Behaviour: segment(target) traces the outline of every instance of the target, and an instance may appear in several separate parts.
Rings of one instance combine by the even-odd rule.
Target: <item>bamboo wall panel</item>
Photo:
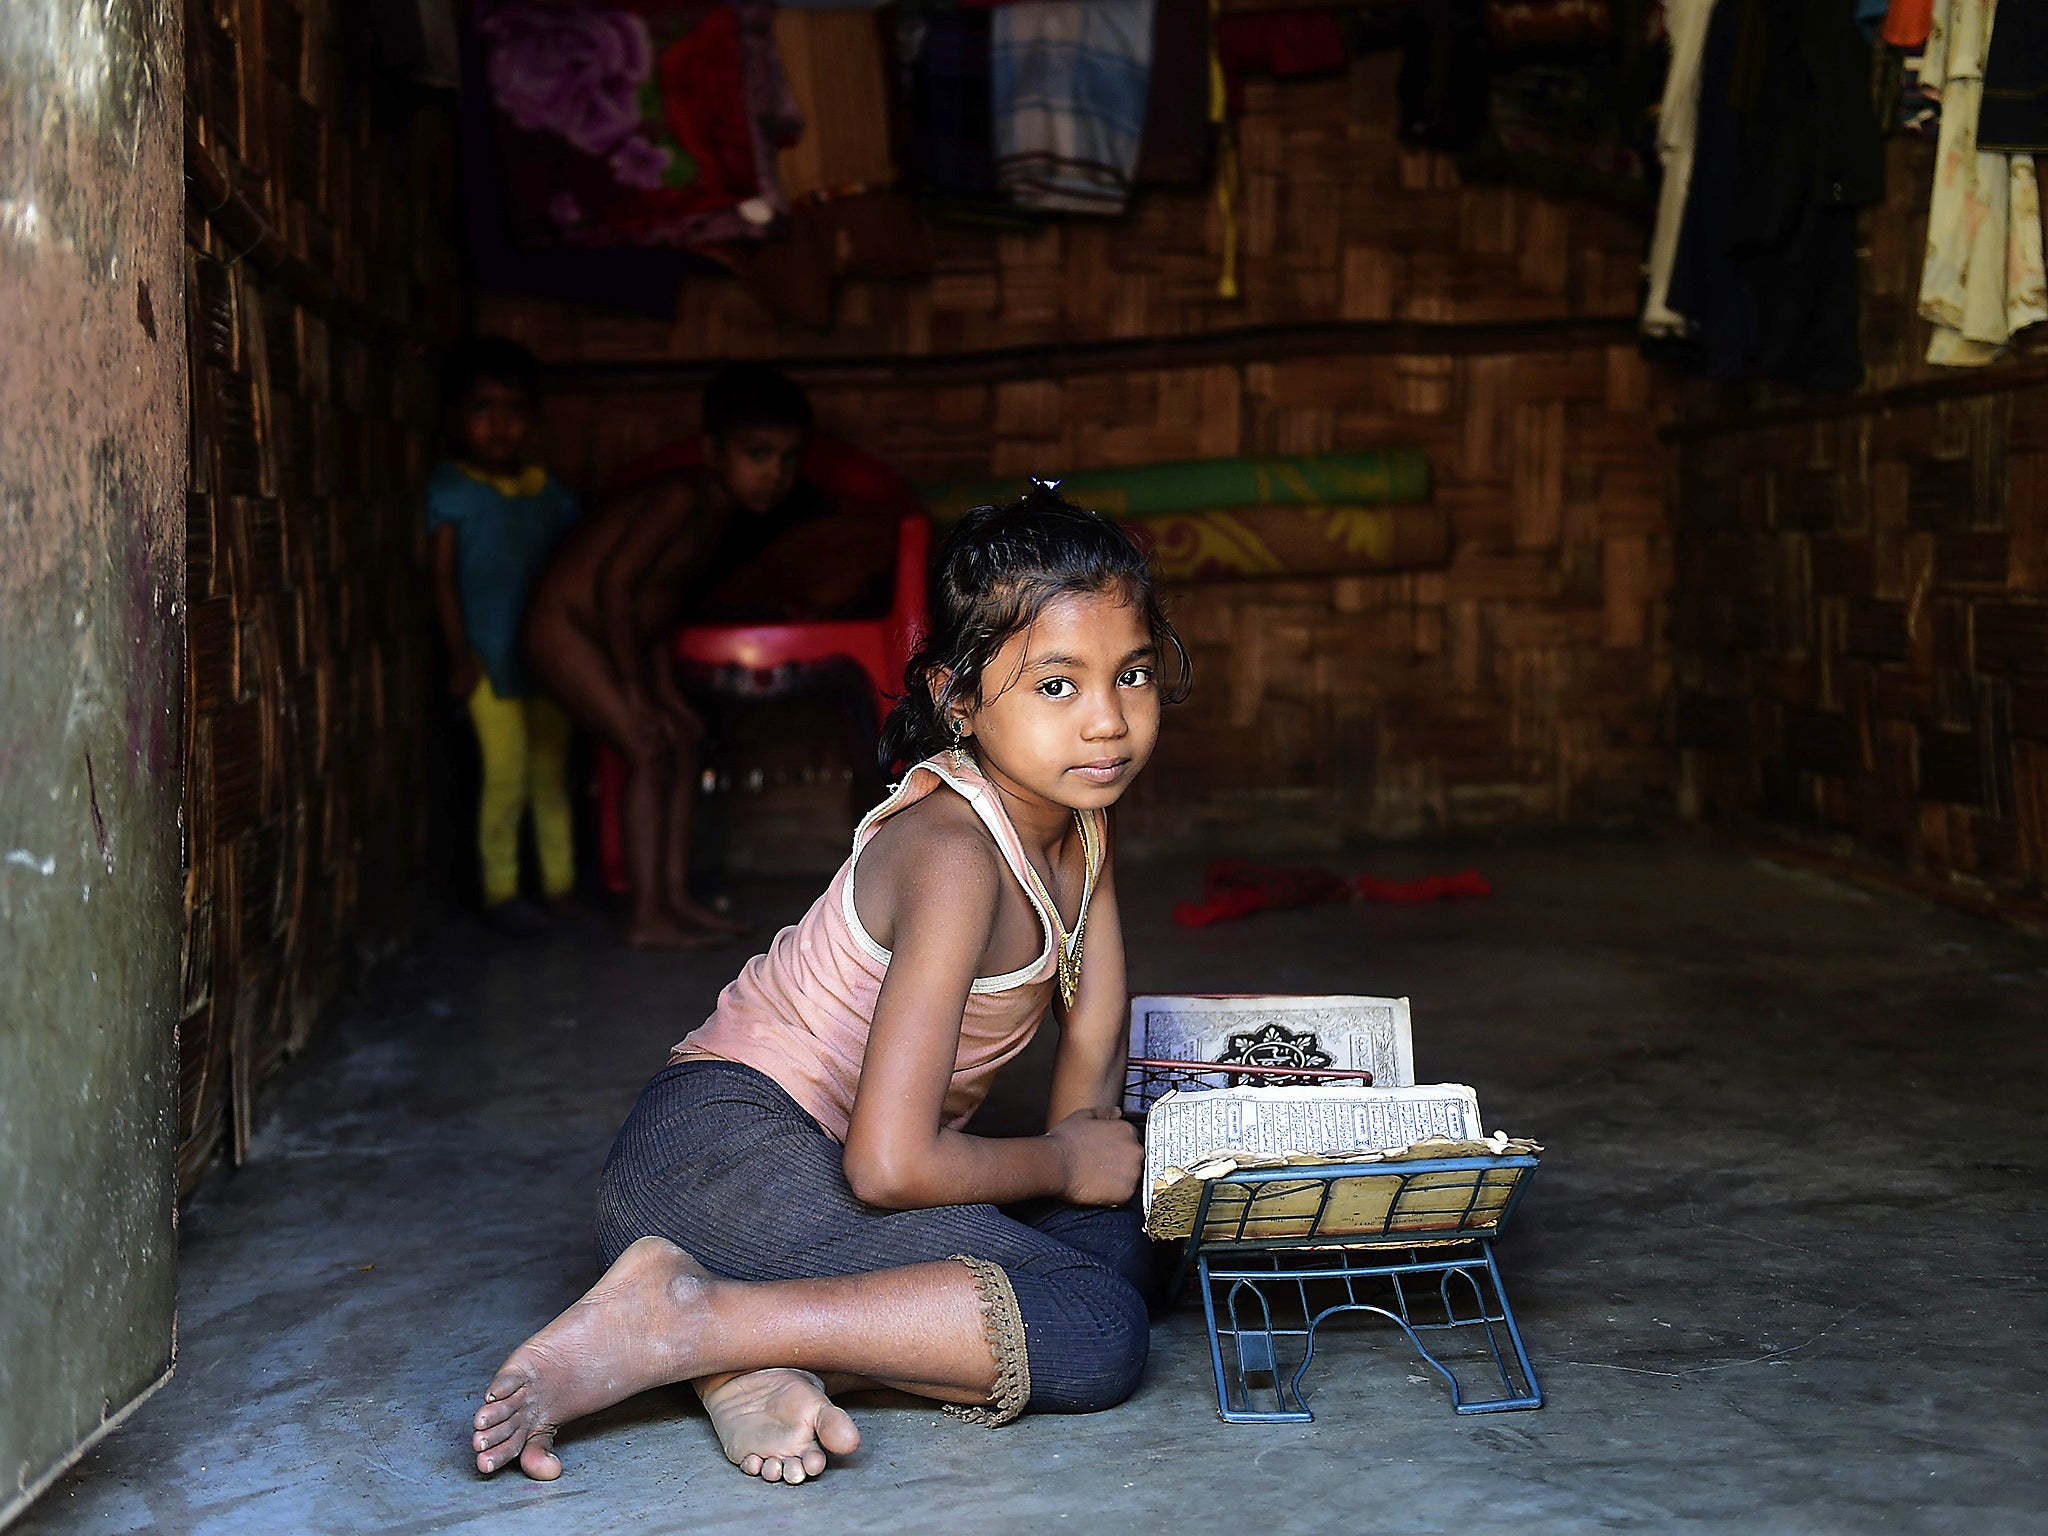
[[[1932,167],[1926,147],[1893,145],[1889,203],[1867,223],[1865,341],[1874,392],[1822,420],[1769,414],[1785,397],[1691,391],[1683,413],[1672,506],[1677,533],[1674,730],[1680,750],[1680,804],[1690,815],[1802,837],[1841,857],[1881,864],[1992,904],[2036,904],[2048,875],[2048,462],[2048,392],[2042,389],[2038,339],[2025,337],[2017,358],[1973,377],[1923,364],[1927,328],[1913,316]],[[1976,392],[1951,398],[1886,397],[1877,386],[1916,388],[1936,376]]]
[[[1173,720],[1125,824],[1164,841],[1240,829],[1250,838],[1394,834],[1609,816],[1634,809],[1666,776],[1655,727],[1670,560],[1655,376],[1629,345],[1599,341],[1546,350],[1297,356],[1181,367],[1059,370],[996,382],[823,383],[814,392],[823,425],[922,479],[1038,474],[1204,457],[1419,445],[1428,451],[1454,545],[1446,568],[1407,574],[1188,587],[1173,598],[1200,670],[1195,700]],[[1633,313],[1644,229],[1615,213],[1507,187],[1463,185],[1445,157],[1407,151],[1395,139],[1393,57],[1368,56],[1343,79],[1250,85],[1243,125],[1241,301],[1216,296],[1223,227],[1205,194],[1152,195],[1118,223],[1067,220],[1026,235],[939,232],[929,282],[850,283],[829,333],[776,321],[728,281],[691,281],[672,325],[487,294],[479,318],[587,379],[600,364],[761,356],[796,364],[895,354],[914,357],[1347,321],[1432,322],[1462,327],[1623,317]],[[618,387],[563,393],[549,405],[555,466],[589,489],[626,461],[698,426],[694,394],[655,372]]]
[[[187,224],[192,448],[187,528],[187,934],[181,1050],[182,1185],[187,1189],[216,1152],[244,1153],[256,1086],[305,1040],[327,1004],[410,931],[427,837],[427,660],[419,590],[422,548],[414,493],[433,453],[434,399],[424,356],[452,331],[452,248],[440,220],[450,203],[448,139],[440,124],[379,89],[356,59],[361,22],[322,0],[200,0],[190,8],[188,125],[193,157],[226,181],[210,195],[195,175]],[[311,284],[330,296],[323,305],[294,298]],[[244,226],[270,231],[260,248]],[[301,281],[279,281],[280,261]]]

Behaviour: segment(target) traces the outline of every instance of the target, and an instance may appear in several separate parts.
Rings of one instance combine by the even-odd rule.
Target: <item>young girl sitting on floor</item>
[[[638,1099],[609,1156],[598,1196],[598,1233],[608,1268],[596,1286],[504,1362],[472,1423],[477,1466],[486,1474],[515,1461],[534,1479],[561,1474],[552,1443],[561,1425],[659,1384],[692,1381],[733,1463],[766,1479],[798,1483],[859,1444],[857,1429],[829,1395],[883,1385],[938,1400],[975,1423],[1003,1424],[1024,1410],[1079,1412],[1112,1407],[1135,1389],[1149,1346],[1143,1286],[1150,1258],[1132,1201],[1141,1170],[1141,1143],[1121,1114],[1128,996],[1107,815],[1152,754],[1163,704],[1185,694],[1188,658],[1157,600],[1144,558],[1117,527],[1040,486],[1016,503],[970,512],[939,552],[932,629],[883,732],[884,759],[916,764],[856,830],[853,853],[809,912],[747,966]],[[962,1132],[998,1070],[1026,1047],[1050,1003],[1061,1026],[1045,1135],[993,1140]]]

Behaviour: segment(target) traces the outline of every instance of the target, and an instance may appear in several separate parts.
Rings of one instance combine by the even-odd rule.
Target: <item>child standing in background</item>
[[[621,755],[628,769],[622,809],[629,910],[621,937],[637,946],[698,947],[725,942],[744,927],[696,900],[688,885],[693,814],[705,727],[680,690],[670,645],[676,628],[689,620],[717,579],[760,555],[777,536],[816,512],[817,497],[800,494],[799,466],[813,426],[812,408],[800,387],[774,367],[756,363],[725,365],[710,381],[703,398],[704,460],[600,505],[550,563],[536,585],[527,629],[528,651],[537,674],[587,728]]]
[[[575,496],[528,457],[540,402],[538,362],[525,348],[503,338],[481,337],[463,343],[451,359],[446,376],[449,436],[456,457],[438,467],[427,486],[426,503],[436,613],[449,654],[448,691],[465,704],[480,745],[482,768],[478,837],[485,918],[509,935],[531,934],[547,926],[547,912],[519,896],[519,829],[530,806],[546,899],[566,896],[574,885],[572,817],[566,782],[571,723],[557,703],[530,687],[518,640],[533,582],[580,512]]]

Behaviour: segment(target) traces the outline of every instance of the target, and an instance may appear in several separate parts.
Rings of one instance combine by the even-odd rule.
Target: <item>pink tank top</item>
[[[1008,974],[974,979],[966,1002],[954,1069],[942,1112],[946,1127],[958,1129],[982,1102],[997,1071],[1029,1045],[1050,1002],[1057,973],[1055,920],[1026,861],[1023,845],[993,789],[978,772],[962,771],[945,756],[918,763],[856,829],[852,853],[802,920],[782,930],[721,994],[712,1017],[672,1049],[671,1061],[711,1055],[753,1067],[773,1079],[835,1138],[845,1142],[877,1000],[891,955],[864,930],[855,906],[854,875],[860,854],[880,822],[945,785],[963,796],[987,826],[1036,911],[1046,940],[1035,962]],[[1085,914],[1099,870],[1099,860],[1087,870],[1081,911]],[[1107,845],[1103,812],[1095,816],[1096,848]]]

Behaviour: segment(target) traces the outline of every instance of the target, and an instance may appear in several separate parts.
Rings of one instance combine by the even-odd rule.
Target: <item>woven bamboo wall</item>
[[[1675,637],[1681,804],[1690,814],[1804,839],[1830,854],[1880,864],[1947,891],[2017,908],[2037,902],[2048,870],[2048,401],[2040,343],[2030,337],[2018,357],[1979,374],[1938,373],[1921,362],[1927,328],[1913,316],[1932,167],[1929,149],[1901,142],[1892,147],[1890,204],[1870,219],[1863,279],[1873,391],[1842,406],[1697,393],[1686,402],[1674,495],[1678,545]]]
[[[188,19],[188,272],[192,446],[188,523],[187,940],[181,1049],[182,1183],[186,1189],[223,1144],[238,1160],[249,1139],[253,1092],[363,965],[398,944],[414,918],[427,823],[425,728],[428,673],[419,589],[421,542],[414,494],[433,446],[434,399],[422,348],[452,331],[451,245],[439,221],[450,202],[448,139],[433,117],[412,113],[366,80],[351,35],[360,23],[320,0],[198,0]]]
[[[1446,158],[1404,150],[1393,132],[1394,58],[1374,55],[1338,79],[1250,85],[1243,140],[1241,300],[1216,296],[1224,228],[1212,199],[1197,193],[1150,195],[1118,224],[1066,221],[1025,236],[940,231],[930,281],[849,284],[829,334],[778,322],[727,281],[691,282],[672,326],[532,300],[484,296],[479,323],[523,338],[574,382],[549,408],[556,466],[585,487],[651,446],[696,429],[692,379],[662,384],[660,361],[775,356],[811,383],[824,425],[921,478],[1039,473],[1200,457],[1422,444],[1429,452],[1456,544],[1448,569],[1395,576],[1192,587],[1174,600],[1202,673],[1195,702],[1171,724],[1159,764],[1139,789],[1132,827],[1190,838],[1239,824],[1260,836],[1336,837],[1601,815],[1631,805],[1663,774],[1654,728],[1668,560],[1654,375],[1638,361],[1623,324],[1564,343],[1512,335],[1525,322],[1622,321],[1633,311],[1644,229],[1618,214],[1510,188],[1463,186]],[[1353,325],[1356,353],[1301,357],[1277,342],[1271,357],[1107,369],[1046,351],[1042,368],[1010,359],[977,378],[970,358],[939,382],[915,360],[1115,341],[1219,335],[1247,327]],[[1392,352],[1381,333],[1403,322],[1433,325],[1434,353]],[[832,358],[908,358],[903,369],[850,379]]]

